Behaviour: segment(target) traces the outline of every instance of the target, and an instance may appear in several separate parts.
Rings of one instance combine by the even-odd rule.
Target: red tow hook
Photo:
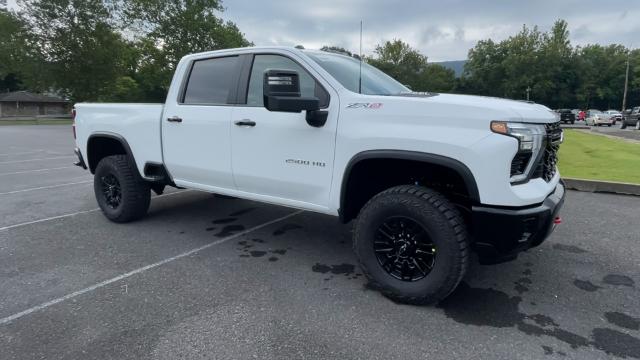
[[[559,216],[557,216],[553,221],[554,224],[557,225],[562,224],[562,218]]]

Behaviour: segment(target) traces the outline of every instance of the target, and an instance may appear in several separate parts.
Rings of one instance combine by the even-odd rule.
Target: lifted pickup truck
[[[353,247],[366,277],[385,295],[402,302],[423,304],[441,301],[454,290],[466,273],[472,249],[478,253],[481,262],[494,263],[514,259],[519,252],[541,244],[560,221],[558,214],[566,193],[556,166],[558,148],[564,136],[554,113],[544,106],[495,98],[414,92],[373,67],[347,56],[325,52],[276,47],[223,50],[185,56],[178,65],[164,105],[124,104],[76,104],[74,126],[79,164],[94,173],[95,197],[105,216],[116,223],[140,219],[148,210],[151,189],[160,194],[166,185],[188,188],[312,211],[336,216],[346,223],[355,219]]]

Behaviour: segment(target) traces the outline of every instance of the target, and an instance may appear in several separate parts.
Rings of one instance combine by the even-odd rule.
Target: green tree
[[[350,57],[354,55],[353,53],[346,49],[342,47],[336,46],[329,46],[325,45],[320,48],[321,51],[332,52],[343,54]]]
[[[75,101],[96,100],[104,90],[110,86],[124,71],[123,59],[127,44],[116,30],[107,4],[97,0],[21,0],[21,6],[25,17],[37,41],[38,53],[45,65],[39,75],[53,88],[57,89]]]
[[[136,47],[139,53],[139,62],[135,78],[145,94],[146,100],[163,101],[174,70],[181,58],[189,53],[248,46],[253,44],[247,40],[234,23],[223,20],[217,16],[224,10],[219,0],[129,0],[120,3],[123,26],[128,32],[138,34]]]
[[[16,14],[8,11],[0,10],[0,51],[0,92],[17,90],[21,88],[26,78],[33,79],[31,71],[36,64],[33,54],[32,39],[25,21]]]
[[[368,63],[378,68],[402,83],[409,86],[412,90],[419,91],[422,89],[421,81],[417,76],[427,67],[427,57],[421,54],[418,50],[414,49],[408,44],[398,39],[391,41],[387,41],[381,45],[376,46],[374,57],[366,59]]]
[[[420,82],[415,91],[423,91],[443,93],[449,93],[454,91],[456,84],[456,78],[454,70],[446,68],[437,64],[428,64],[421,73],[419,77]]]

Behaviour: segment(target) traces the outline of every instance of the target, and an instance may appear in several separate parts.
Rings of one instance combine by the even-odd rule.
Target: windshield
[[[346,88],[353,92],[359,93],[359,85],[360,61],[352,57],[324,52],[318,52],[306,51],[304,52],[329,73]],[[363,62],[362,65],[362,93],[369,95],[394,95],[411,92],[411,90],[376,68]]]
[[[598,110],[590,110],[588,111],[592,114],[603,114],[603,112]]]

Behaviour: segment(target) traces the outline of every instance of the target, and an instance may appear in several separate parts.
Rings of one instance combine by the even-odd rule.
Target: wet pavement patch
[[[513,284],[515,285],[514,289],[520,294],[522,294],[528,291],[530,289],[526,286],[532,284],[532,282],[529,278],[525,277],[523,277],[519,279]]]
[[[256,209],[257,208],[252,207],[250,208],[248,208],[237,211],[230,214],[228,215],[231,217],[238,217],[242,215],[244,215]]]
[[[285,249],[278,249],[270,251],[272,253],[282,255],[286,254],[287,250]]]
[[[268,261],[273,262],[277,261],[280,259],[277,257],[273,256],[269,258]]]
[[[549,346],[544,346],[544,345],[542,346],[545,355],[553,355],[554,353],[554,352],[553,348]]]
[[[602,288],[594,284],[589,281],[574,279],[573,284],[578,288],[585,291],[590,292],[594,292]]]
[[[610,285],[621,286],[633,287],[635,284],[633,280],[629,277],[624,275],[616,274],[608,274],[610,275],[606,275],[603,279],[603,282]]]
[[[221,219],[217,219],[212,221],[213,224],[226,224],[231,223],[237,220],[237,218],[223,218]]]
[[[443,309],[446,316],[457,322],[469,325],[486,326],[498,328],[513,327],[524,320],[525,315],[519,312],[518,306],[522,299],[519,297],[511,297],[506,293],[493,289],[473,288],[465,283],[461,283],[455,291],[450,296],[440,303],[439,307]]]
[[[553,249],[571,253],[578,254],[588,253],[588,251],[581,248],[577,246],[561,244],[556,244],[552,245]]]
[[[224,227],[221,231],[215,234],[216,237],[222,238],[233,235],[234,234],[240,231],[246,230],[244,229],[246,228],[242,225],[229,225]]]
[[[299,229],[303,228],[302,227],[302,226],[295,224],[285,224],[274,231],[273,234],[275,236],[279,236],[284,234],[292,230]]]
[[[631,336],[613,329],[601,328],[597,328],[593,330],[594,347],[603,351],[610,355],[612,355],[624,358],[630,357],[633,358],[640,359],[640,339]]]
[[[351,275],[355,270],[355,266],[351,264],[347,264],[345,263],[337,265],[326,265],[317,263],[312,267],[312,271],[324,274],[329,273],[337,275]]]
[[[267,252],[265,251],[250,251],[249,254],[253,257],[261,257],[267,254]]]
[[[527,315],[526,318],[532,320],[537,324],[543,327],[551,326],[558,327],[560,326],[550,317],[546,315],[540,314],[534,314],[532,315]]]
[[[491,288],[473,288],[462,282],[457,289],[446,299],[438,305],[444,312],[447,317],[459,323],[470,325],[500,328],[515,327],[524,334],[535,336],[549,336],[565,343],[575,349],[582,347],[593,347],[604,351],[608,354],[624,357],[640,358],[640,340],[630,335],[611,329],[594,329],[590,339],[561,328],[555,320],[547,315],[539,314],[528,315],[519,311],[519,305],[522,299]],[[625,318],[624,323],[630,325],[629,318]],[[615,320],[620,322],[620,316]]]
[[[620,327],[632,330],[640,330],[640,318],[636,318],[623,313],[617,312],[605,312],[605,317],[609,323],[616,325]]]

